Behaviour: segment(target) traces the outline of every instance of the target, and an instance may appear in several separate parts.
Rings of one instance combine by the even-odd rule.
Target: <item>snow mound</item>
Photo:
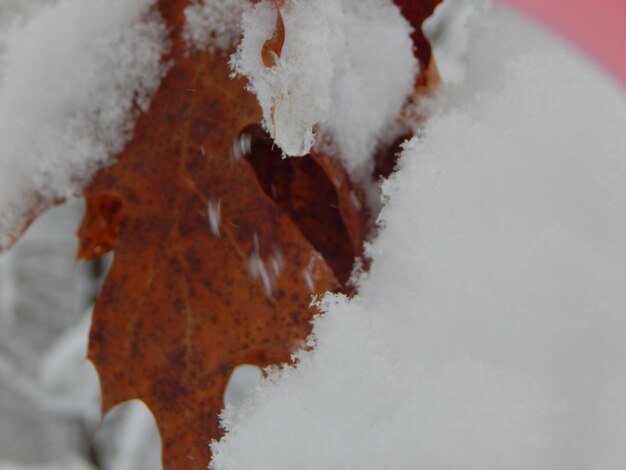
[[[121,150],[130,137],[137,112],[148,108],[150,96],[157,88],[164,70],[161,60],[166,46],[166,29],[159,15],[152,11],[154,0],[63,0],[40,7],[28,20],[14,22],[8,31],[4,30],[0,72],[0,247],[9,244],[22,228],[25,212],[58,199],[74,196],[98,169],[110,161],[111,157]]]
[[[233,60],[234,71],[250,79],[250,89],[255,93],[263,110],[265,126],[286,155],[299,156],[307,154],[315,141],[316,127],[320,133],[331,137],[346,168],[355,176],[364,174],[370,165],[377,142],[385,136],[413,87],[418,67],[412,51],[411,27],[391,0],[340,0],[334,1],[286,0],[281,10],[285,24],[286,38],[280,59],[274,67],[264,67],[261,55],[261,47],[274,33],[277,14],[273,2],[265,0],[243,12],[243,40]]]
[[[327,314],[315,320],[312,351],[300,353],[298,366],[271,373],[252,400],[224,414],[225,437],[213,445],[215,470],[368,469],[506,470],[617,469],[626,468],[626,242],[626,96],[615,84],[550,36],[505,11],[487,10],[473,20],[466,81],[457,88],[444,88],[430,105],[431,117],[418,137],[406,143],[399,170],[383,186],[386,202],[380,221],[383,229],[369,250],[373,260],[372,270],[360,280],[359,294],[351,300],[327,294],[321,305]]]

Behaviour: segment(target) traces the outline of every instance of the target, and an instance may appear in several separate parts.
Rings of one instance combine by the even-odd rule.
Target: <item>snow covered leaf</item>
[[[438,1],[400,3],[396,5],[390,0],[339,0],[327,2],[285,0],[280,2],[262,1],[244,12],[242,21],[243,39],[232,61],[235,71],[248,79],[263,111],[263,124],[279,147],[289,156],[307,155],[312,149],[319,151],[322,142],[324,151],[338,158],[354,180],[363,181],[372,175],[372,155],[381,142],[391,142],[398,127],[393,125],[411,94],[423,95],[423,88],[437,79],[429,47],[421,30],[421,22],[431,14]]]
[[[104,412],[129,399],[142,399],[154,414],[162,434],[165,469],[205,468],[210,458],[209,443],[220,435],[218,416],[223,407],[223,392],[233,369],[244,362],[262,366],[288,361],[310,332],[311,296],[328,291],[347,291],[355,258],[360,255],[371,221],[362,184],[370,183],[374,174],[374,150],[392,159],[394,147],[382,144],[383,130],[395,126],[399,112],[413,88],[418,68],[411,49],[410,27],[390,1],[344,2],[340,23],[330,25],[338,35],[341,24],[350,27],[341,37],[355,73],[365,78],[371,70],[359,71],[359,67],[373,63],[376,74],[354,91],[341,110],[348,111],[350,104],[371,99],[358,92],[380,82],[376,97],[381,97],[362,122],[350,120],[333,134],[338,142],[317,146],[301,159],[283,159],[282,152],[261,125],[262,110],[243,79],[231,79],[232,32],[221,23],[219,32],[189,32],[189,8],[202,12],[229,9],[234,18],[246,0],[225,3],[161,0],[157,7],[169,34],[169,41],[161,41],[152,56],[160,58],[167,43],[166,71],[162,64],[155,68],[160,84],[129,116],[138,121],[125,120],[123,129],[110,138],[117,144],[103,147],[96,166],[69,178],[82,188],[85,181],[86,214],[79,233],[81,258],[94,258],[114,249],[116,258],[94,309],[89,356],[100,374]],[[288,29],[280,10],[285,2],[275,0],[268,35],[252,52],[264,69],[278,66],[283,59],[283,48],[303,40],[298,29]],[[378,25],[377,9],[369,11],[369,4],[380,6],[385,14],[373,42],[393,31],[393,40],[377,49],[377,60],[368,60],[369,51],[350,35]],[[397,81],[382,81],[389,64],[379,58],[393,57],[394,62],[402,65],[401,86],[386,107],[387,90],[396,88]],[[49,190],[33,210],[38,211],[75,193],[75,186],[62,194]],[[344,89],[356,75],[347,74],[337,86]],[[348,146],[340,145],[347,129],[354,134]],[[210,41],[199,47],[189,48],[194,37]],[[132,89],[127,100],[133,106],[132,96],[144,97]],[[350,12],[360,13],[355,28]],[[356,157],[355,166],[344,156]],[[146,12],[154,13],[146,0]],[[386,54],[398,46],[398,54]],[[356,110],[349,114],[364,116]]]
[[[9,248],[35,217],[53,204],[79,195],[95,173],[121,151],[132,136],[133,125],[138,114],[148,108],[151,97],[158,87],[166,66],[162,60],[168,46],[166,26],[154,6],[155,0],[65,0],[56,2],[14,2],[33,12],[1,32],[0,40],[0,250]],[[3,22],[12,16],[2,1],[0,12]]]

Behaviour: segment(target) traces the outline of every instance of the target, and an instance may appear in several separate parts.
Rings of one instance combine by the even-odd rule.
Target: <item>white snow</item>
[[[232,373],[224,393],[224,397],[225,407],[231,407],[235,408],[241,406],[245,401],[254,391],[262,377],[262,371],[259,367],[249,364],[244,364],[235,368]]]
[[[263,110],[265,126],[277,143],[288,156],[305,155],[316,141],[316,128],[322,136],[330,136],[346,168],[357,178],[369,171],[376,144],[385,137],[406,99],[412,90],[418,67],[412,53],[411,28],[391,0],[340,0],[334,1],[286,0],[281,10],[284,20],[286,35],[281,57],[276,65],[268,68],[262,62],[261,47],[274,33],[277,12],[272,1],[265,0],[244,11],[243,22],[244,37],[233,61],[234,71],[250,79],[250,89],[255,93]]]
[[[53,465],[37,466],[28,466],[12,463],[14,462],[2,461],[0,459],[0,470],[94,470],[94,467],[86,464],[80,460],[64,462],[62,466]]]
[[[458,84],[462,82],[466,66],[468,39],[468,31],[465,26],[468,20],[475,12],[475,2],[466,0],[446,0],[437,7],[433,15],[424,21],[423,28],[425,34],[431,42],[433,53],[440,78],[445,83],[453,83]]]
[[[184,33],[185,38],[189,45],[198,49],[218,49],[224,51],[235,46],[241,35],[240,24],[244,8],[249,4],[250,0],[194,0],[185,10],[186,23]]]
[[[43,206],[51,201],[76,195],[97,169],[110,162],[112,157],[121,150],[131,135],[134,121],[139,109],[146,110],[152,93],[156,90],[164,69],[161,59],[166,48],[165,27],[158,14],[151,10],[154,0],[61,0],[40,6],[35,13],[13,21],[8,29],[3,27],[0,67],[0,246],[7,245],[22,228],[24,213],[38,205]]]
[[[117,406],[107,414],[101,424],[95,437],[96,443],[100,445],[99,449],[99,467],[108,470],[162,470],[161,457],[162,453],[161,438],[154,417],[145,404],[139,400],[130,400]]]
[[[225,438],[213,445],[215,470],[391,469],[484,470],[626,469],[626,131],[626,93],[558,40],[504,11],[488,10],[472,21],[470,49],[464,83],[457,87],[445,87],[428,106],[432,116],[416,138],[406,144],[399,171],[384,185],[386,204],[380,220],[383,230],[368,250],[373,259],[371,271],[360,278],[358,295],[352,299],[329,295],[321,303],[326,314],[314,321],[313,351],[299,353],[299,366],[272,372],[251,401],[224,414]]]

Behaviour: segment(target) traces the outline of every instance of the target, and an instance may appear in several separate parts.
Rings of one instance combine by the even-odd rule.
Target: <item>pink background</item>
[[[500,0],[504,3],[520,9],[541,21],[567,38],[609,70],[622,84],[626,86],[626,0]]]

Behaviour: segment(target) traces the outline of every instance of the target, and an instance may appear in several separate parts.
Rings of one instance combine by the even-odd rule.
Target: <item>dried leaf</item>
[[[315,152],[307,156],[294,158],[283,158],[282,151],[274,145],[268,134],[257,125],[246,130],[244,135],[249,136],[252,150],[246,157],[254,169],[265,193],[281,208],[300,229],[311,243],[322,255],[334,272],[341,284],[345,286],[350,276],[355,258],[361,255],[363,245],[369,226],[369,216],[362,189],[351,182],[346,172],[337,159]]]
[[[223,392],[233,369],[244,362],[261,366],[286,362],[310,332],[311,295],[328,291],[345,291],[355,257],[360,256],[371,218],[361,189],[352,182],[336,158],[316,151],[304,158],[285,160],[258,125],[262,116],[254,96],[245,91],[245,82],[229,78],[228,54],[188,51],[181,37],[187,0],[159,0],[159,9],[171,29],[171,66],[151,104],[151,109],[138,118],[132,139],[114,164],[100,171],[85,190],[86,214],[79,232],[81,258],[94,258],[114,249],[115,260],[94,309],[88,356],[100,374],[104,413],[125,400],[142,399],[154,413],[163,440],[164,469],[205,469],[210,458],[209,443],[220,435],[218,415],[223,406]],[[421,23],[439,1],[396,1],[413,26],[417,57],[423,65],[416,91],[437,81],[429,46],[421,31]],[[286,37],[280,9],[282,1],[275,0],[278,13],[275,33],[259,52],[268,67],[280,57]],[[387,174],[394,163],[395,146],[380,148],[376,175]],[[33,219],[46,205],[39,202],[33,209]]]
[[[121,214],[122,202],[119,197],[109,194],[104,193],[95,195],[87,195],[85,198],[86,207],[82,223],[77,234],[80,243],[77,258],[90,260],[95,259],[110,251],[114,248],[119,232],[121,220]]]
[[[150,112],[138,118],[133,139],[114,165],[102,170],[87,189],[88,202],[112,195],[121,202],[121,216],[114,263],[94,309],[89,356],[100,374],[104,412],[127,399],[141,398],[154,413],[162,435],[165,469],[207,468],[210,440],[219,437],[218,414],[223,406],[223,392],[233,368],[245,362],[263,366],[287,361],[309,333],[312,310],[309,306],[312,294],[341,288],[332,270],[298,227],[263,190],[250,164],[231,150],[234,143],[241,146],[240,131],[261,118],[255,98],[244,89],[244,82],[230,79],[227,55],[187,52],[177,38],[175,21],[172,66],[153,100]],[[302,204],[314,206],[316,193],[296,183],[292,191],[301,191]],[[90,204],[89,220],[106,218],[95,206]],[[162,10],[171,25],[178,11],[170,8]]]

